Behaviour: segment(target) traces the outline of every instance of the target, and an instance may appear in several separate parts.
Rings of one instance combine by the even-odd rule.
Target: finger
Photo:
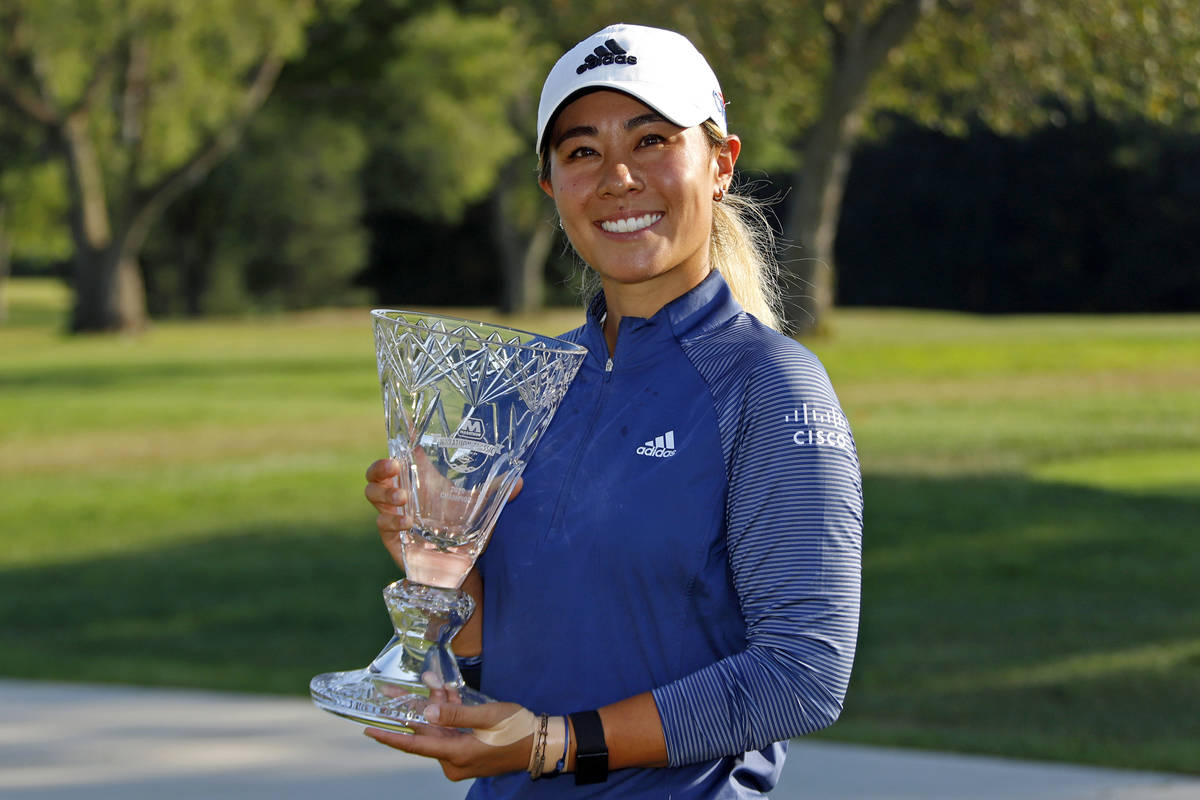
[[[430,689],[429,700],[431,704],[439,704],[447,701],[447,692],[442,680],[437,674],[432,671],[426,671],[421,676],[422,682]]]
[[[523,477],[519,477],[515,483],[510,493],[508,500],[510,501],[516,498],[523,488]]]
[[[367,727],[364,731],[365,735],[385,745],[401,751],[431,758],[440,759],[450,757],[454,752],[452,740],[445,736],[416,735]]]
[[[366,474],[366,481],[373,483],[378,483],[383,482],[398,475],[401,470],[401,466],[398,460],[390,458],[377,460],[368,467]]]
[[[457,688],[453,685],[448,685],[444,683],[441,677],[432,671],[424,671],[421,677],[422,682],[430,689],[430,704],[437,705],[448,703],[461,704],[461,697]]]
[[[488,703],[475,706],[447,703],[428,705],[424,712],[425,721],[446,727],[482,729],[489,728],[499,723],[514,713],[520,707],[511,703]]]
[[[382,536],[385,540],[400,532],[408,530],[412,527],[412,522],[410,517],[402,514],[394,514],[385,512],[377,516],[376,524]]]
[[[363,491],[365,496],[379,511],[391,513],[401,513],[399,509],[408,503],[408,494],[404,490],[393,487],[389,484],[377,483],[368,483]]]
[[[412,729],[412,734],[416,736],[422,736],[449,737],[462,735],[462,731],[457,729],[444,727],[434,724],[410,721],[405,724]]]

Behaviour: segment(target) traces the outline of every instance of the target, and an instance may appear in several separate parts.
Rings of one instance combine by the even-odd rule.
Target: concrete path
[[[213,798],[285,798],[289,800],[405,798],[409,800],[460,800],[468,786],[445,781],[436,765],[388,749],[362,736],[361,727],[320,711],[305,700],[192,691],[9,681],[0,681],[0,798],[122,800]],[[813,742],[793,743],[782,782],[772,796],[776,800],[894,800],[1200,800],[1200,778]]]

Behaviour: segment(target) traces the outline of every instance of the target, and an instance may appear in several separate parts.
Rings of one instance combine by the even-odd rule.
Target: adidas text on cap
[[[723,135],[727,133],[724,98],[715,74],[703,56],[686,37],[672,31],[636,25],[616,24],[605,28],[577,44],[556,63],[545,81],[539,102],[536,152],[540,153],[549,124],[564,103],[582,90],[591,88],[612,89],[636,98],[676,125],[689,128],[711,119]]]

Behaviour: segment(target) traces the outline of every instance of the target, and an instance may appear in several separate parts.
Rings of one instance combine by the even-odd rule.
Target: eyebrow
[[[599,131],[593,126],[575,126],[563,132],[554,142],[554,147],[558,148],[567,139],[578,136],[595,136]],[[658,122],[666,122],[665,118],[656,112],[650,112],[632,118],[626,121],[624,128],[628,131],[643,125]]]

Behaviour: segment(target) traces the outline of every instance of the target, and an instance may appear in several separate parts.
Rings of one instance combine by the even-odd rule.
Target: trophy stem
[[[463,680],[450,647],[451,641],[474,611],[474,601],[464,591],[430,586],[403,579],[385,587],[384,596],[395,631],[392,639],[368,667],[380,680],[407,680],[414,674],[419,682],[425,673],[433,673],[444,685],[462,689]]]
[[[315,703],[323,709],[362,723],[395,730],[411,730],[410,724],[423,722],[423,711],[429,700],[431,676],[469,705],[489,702],[489,698],[466,686],[450,646],[451,641],[472,613],[475,603],[465,592],[400,580],[386,587],[383,594],[395,631],[393,636],[368,667],[358,670],[322,674],[311,679],[310,690]]]

